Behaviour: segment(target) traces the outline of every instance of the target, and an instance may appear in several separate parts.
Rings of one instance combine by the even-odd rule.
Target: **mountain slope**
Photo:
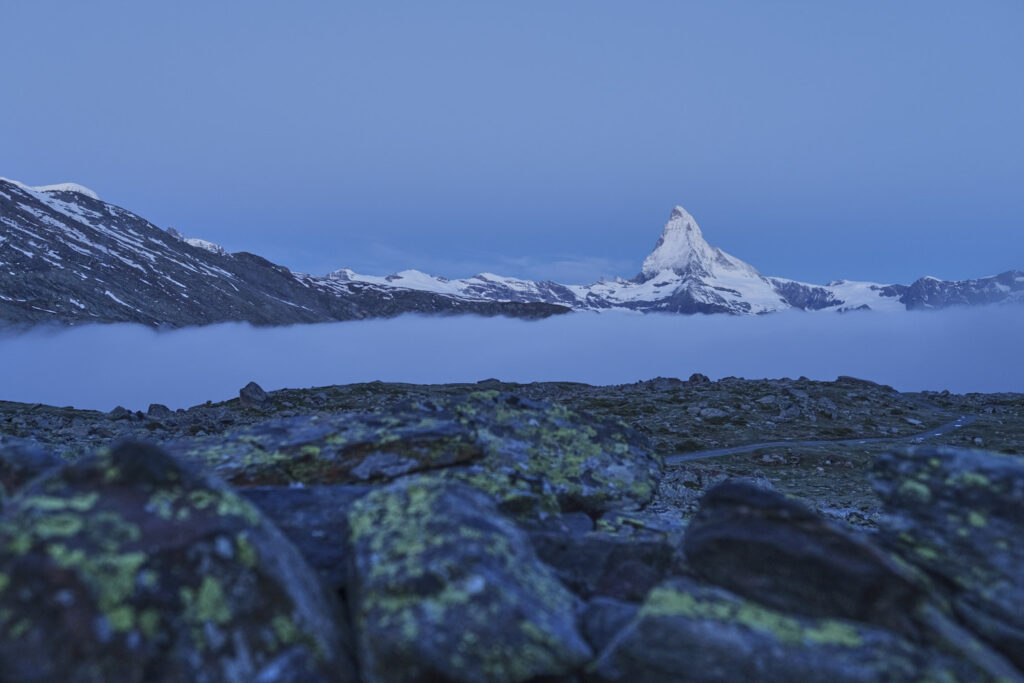
[[[765,276],[747,263],[707,243],[694,218],[681,207],[675,206],[654,248],[635,277],[581,285],[531,281],[484,273],[469,278],[448,280],[411,269],[385,277],[362,275],[344,267],[323,277],[297,273],[246,252],[230,254],[216,244],[157,227],[129,211],[100,200],[95,193],[79,185],[65,184],[34,188],[0,178],[0,321],[23,323],[54,321],[67,323],[124,321],[176,326],[235,321],[272,325],[392,316],[409,312],[478,314],[536,318],[574,310],[625,309],[639,312],[760,314],[792,309],[842,312],[862,309],[897,311],[999,303],[1024,303],[1024,273],[1013,271],[992,277],[954,282],[923,278],[910,285],[841,281],[818,285]]]
[[[230,255],[213,243],[186,239],[174,231],[163,231],[133,213],[100,200],[94,192],[71,184],[34,188],[0,178],[0,320],[17,323],[58,322],[137,322],[149,325],[194,325],[225,321],[247,321],[261,326],[391,316],[407,312],[501,314],[531,319],[568,310],[544,303],[526,305],[499,301],[468,301],[421,291],[334,281],[295,273],[246,251]]]

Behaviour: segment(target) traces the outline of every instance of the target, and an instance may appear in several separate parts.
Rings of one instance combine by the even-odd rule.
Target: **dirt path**
[[[712,449],[672,455],[665,458],[665,465],[677,465],[685,462],[720,457],[753,451],[764,448],[803,446],[842,445],[851,445],[883,442],[904,443],[909,443],[919,439],[925,440],[931,438],[941,436],[972,423],[977,418],[963,415],[956,420],[920,433],[897,438],[885,437],[860,438],[836,440],[781,441],[757,443],[719,449]]]

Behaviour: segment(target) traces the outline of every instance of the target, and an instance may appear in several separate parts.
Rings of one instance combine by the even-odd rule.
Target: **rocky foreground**
[[[108,413],[0,402],[0,482],[5,490],[0,526],[0,681],[739,681],[989,681],[1024,678],[1024,395],[903,394],[862,380],[709,381],[697,375],[608,388],[562,383],[415,386],[374,384],[272,392],[250,385],[235,400],[176,411],[155,404],[144,414],[120,408]]]

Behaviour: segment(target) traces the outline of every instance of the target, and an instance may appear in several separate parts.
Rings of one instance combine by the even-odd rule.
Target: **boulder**
[[[292,546],[248,503],[213,480],[195,473],[156,447],[126,443],[40,477],[10,501],[0,522],[0,680],[25,681],[291,681],[318,682],[355,680],[350,641],[334,602]]]
[[[837,617],[868,622],[913,635],[917,631],[909,616],[926,593],[912,574],[867,539],[826,520],[797,501],[742,480],[727,480],[707,492],[685,535],[684,548],[690,567],[702,578],[777,609],[815,617]]]
[[[253,408],[261,408],[266,406],[269,400],[268,394],[255,382],[250,382],[239,391],[239,399],[242,405]]]
[[[22,486],[38,475],[63,463],[62,459],[45,449],[35,441],[7,436],[0,436],[0,493],[4,496],[13,494]]]
[[[662,470],[662,460],[651,452],[647,440],[621,423],[577,413],[557,404],[532,401],[490,390],[464,396],[398,404],[385,413],[339,414],[274,419],[223,435],[186,439],[167,445],[173,452],[203,465],[235,485],[332,484],[378,482],[429,470],[444,470],[444,475],[465,482],[492,494],[506,511],[529,515],[582,511],[595,516],[609,509],[638,509],[652,497]]]
[[[640,602],[651,588],[665,579],[676,566],[676,549],[664,535],[650,533],[633,536],[626,536],[600,531],[576,534],[548,530],[532,529],[527,533],[540,559],[553,568],[560,579],[566,586],[585,599],[597,595]]]
[[[469,681],[526,681],[541,676],[557,676],[571,673],[591,658],[592,652],[577,630],[578,601],[537,558],[525,534],[502,515],[488,496],[466,485],[429,476],[414,476],[380,487],[355,502],[349,515],[350,571],[348,596],[352,619],[357,628],[360,666],[363,679],[372,682],[422,680]]]
[[[942,577],[938,584],[946,587],[960,620],[1024,670],[1024,547],[1020,542],[1024,535],[1024,457],[944,447],[918,447],[886,454],[878,459],[872,468],[872,482],[887,514],[880,523],[880,538],[893,550],[932,576]]]
[[[238,489],[238,493],[256,506],[292,543],[311,567],[319,573],[326,584],[336,590],[343,590],[347,579],[347,567],[344,540],[348,513],[353,503],[371,490],[369,486],[332,485],[305,487],[247,487]]]
[[[174,414],[166,405],[154,403],[149,405],[147,412],[147,416],[154,419],[165,419],[170,417]]]
[[[921,649],[887,630],[838,619],[818,619],[788,615],[742,599],[723,590],[680,578],[668,581],[652,590],[633,619],[612,639],[588,669],[587,680],[636,683],[675,681],[715,682],[756,681],[787,683],[794,681],[819,681],[861,683],[868,681],[982,680],[968,664]]]

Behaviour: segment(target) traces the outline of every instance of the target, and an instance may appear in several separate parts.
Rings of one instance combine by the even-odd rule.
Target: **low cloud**
[[[161,332],[135,325],[101,325],[0,335],[0,399],[108,410],[119,404],[141,410],[153,401],[177,408],[235,397],[239,388],[253,379],[267,389],[316,386],[376,380],[424,383],[472,382],[491,377],[518,382],[563,380],[602,384],[626,383],[658,376],[688,377],[692,373],[753,378],[804,377],[825,380],[848,374],[884,383],[902,390],[947,389],[956,392],[1024,391],[1024,365],[1019,361],[1024,319],[1017,306],[899,314],[863,313],[790,313],[751,317],[576,313],[535,322],[500,318],[404,316],[396,319],[257,329],[245,324],[228,324]]]

